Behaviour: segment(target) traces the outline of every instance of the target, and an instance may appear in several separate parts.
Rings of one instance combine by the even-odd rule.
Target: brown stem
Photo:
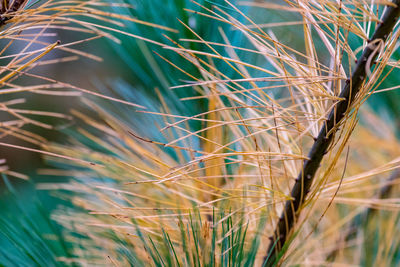
[[[367,44],[350,78],[346,83],[340,94],[341,99],[330,113],[328,118],[324,125],[321,129],[309,153],[308,157],[305,161],[291,192],[291,200],[286,201],[284,209],[277,224],[264,260],[263,266],[269,267],[275,265],[279,254],[281,253],[290,232],[299,215],[300,207],[303,205],[322,160],[334,138],[334,127],[344,118],[345,114],[349,111],[354,100],[362,85],[366,78],[366,72],[367,62],[374,62],[378,53],[374,53],[374,48]],[[385,41],[393,29],[400,15],[400,0],[393,0],[394,6],[387,6],[384,12],[382,19],[377,28],[370,41],[373,44],[380,40]]]

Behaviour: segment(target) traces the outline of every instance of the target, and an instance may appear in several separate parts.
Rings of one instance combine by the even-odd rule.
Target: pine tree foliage
[[[76,110],[71,114],[88,126],[69,131],[69,139],[62,144],[45,145],[49,162],[64,170],[44,170],[47,175],[69,175],[74,179],[68,184],[41,184],[40,189],[55,190],[79,209],[61,208],[52,216],[66,228],[66,238],[73,246],[73,257],[63,260],[85,266],[150,266],[247,266],[357,264],[386,266],[399,264],[399,244],[394,236],[398,235],[398,200],[390,195],[397,190],[398,142],[389,122],[377,116],[363,104],[375,93],[394,89],[398,85],[389,86],[398,67],[396,52],[399,37],[397,1],[291,1],[191,2],[183,13],[186,17],[174,27],[160,18],[157,10],[148,6],[156,1],[131,1],[139,18],[142,11],[151,26],[174,28],[163,35],[154,31],[148,33],[135,26],[129,35],[140,38],[133,53],[126,44],[117,49],[137,78],[137,89],[117,80],[114,89],[134,105],[126,106],[93,98],[84,100],[98,116],[94,118]],[[184,5],[185,1],[167,1],[166,9]],[[158,96],[158,100],[138,91],[143,88]],[[204,31],[204,25],[214,29],[211,35]],[[196,19],[207,24],[195,24]]]

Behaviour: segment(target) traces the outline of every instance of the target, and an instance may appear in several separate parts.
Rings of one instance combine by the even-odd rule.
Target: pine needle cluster
[[[67,175],[74,178],[67,184],[40,184],[39,189],[56,190],[80,209],[61,208],[52,216],[66,228],[68,242],[74,244],[74,257],[62,260],[85,266],[150,266],[274,266],[352,264],[397,265],[399,244],[393,237],[398,235],[398,200],[390,197],[398,182],[398,140],[391,132],[388,122],[377,116],[365,104],[374,93],[397,89],[398,85],[386,87],[398,67],[396,55],[400,30],[397,25],[400,12],[399,1],[288,1],[253,1],[211,3],[207,1],[191,2],[178,29],[151,21],[140,24],[164,30],[158,37],[124,31],[124,35],[139,38],[138,46],[153,71],[149,81],[140,84],[158,96],[157,100],[136,92],[132,87],[119,83],[121,95],[133,95],[133,99],[117,100],[119,106],[94,98],[83,100],[99,116],[95,118],[76,110],[71,114],[88,126],[73,130],[65,144],[44,145],[48,161],[64,170],[42,170],[42,175]],[[214,38],[205,39],[195,19],[202,19],[215,26]],[[196,114],[187,108],[191,106],[202,106]],[[265,23],[265,16],[279,19]],[[156,50],[152,56],[147,44]],[[174,5],[182,1],[167,1]],[[371,242],[373,235],[378,244]],[[93,9],[88,14],[96,16]]]

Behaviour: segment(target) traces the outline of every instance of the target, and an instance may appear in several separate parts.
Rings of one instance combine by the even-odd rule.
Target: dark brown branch
[[[276,265],[277,257],[281,252],[294,225],[299,215],[300,207],[303,205],[322,160],[334,138],[334,126],[339,123],[350,110],[356,96],[366,78],[366,72],[367,62],[374,62],[378,53],[374,53],[375,45],[381,40],[384,42],[391,33],[400,15],[400,0],[393,0],[394,6],[387,6],[385,10],[381,21],[377,27],[375,32],[370,40],[371,45],[367,45],[358,61],[350,79],[346,81],[346,83],[339,96],[344,99],[339,102],[330,113],[328,118],[318,135],[309,153],[308,158],[304,163],[302,170],[297,178],[291,193],[291,199],[286,202],[284,209],[277,224],[264,260],[264,266],[270,267]]]

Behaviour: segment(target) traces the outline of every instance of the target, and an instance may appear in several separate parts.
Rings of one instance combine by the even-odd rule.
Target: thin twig
[[[379,53],[374,53],[375,49],[371,45],[367,45],[362,54],[350,79],[349,78],[339,96],[344,99],[338,103],[330,113],[328,118],[315,141],[308,156],[308,160],[305,160],[303,167],[295,183],[291,193],[291,199],[286,202],[284,209],[277,224],[268,249],[265,254],[263,266],[269,267],[275,265],[291,231],[299,215],[299,211],[306,198],[321,162],[334,138],[335,127],[345,116],[350,110],[356,96],[366,78],[366,65],[368,61],[374,61]],[[400,15],[400,0],[393,0],[394,5],[386,7],[383,17],[369,43],[384,42],[392,31]]]

